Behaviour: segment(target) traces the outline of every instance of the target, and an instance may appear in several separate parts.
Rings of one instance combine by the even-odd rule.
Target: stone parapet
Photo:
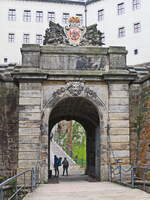
[[[87,46],[83,47],[79,46],[75,47],[71,46],[67,46],[59,45],[61,46],[49,45],[42,46],[34,45],[30,45],[24,44],[21,49],[22,55],[22,65],[26,67],[26,68],[31,67],[44,69],[53,70],[102,70],[104,71],[118,69],[122,69],[122,70],[126,69],[126,56],[127,52],[125,48],[126,47],[111,47],[107,48],[101,47],[97,47]]]

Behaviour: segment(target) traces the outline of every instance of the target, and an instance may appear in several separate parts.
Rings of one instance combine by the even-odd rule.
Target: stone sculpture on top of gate
[[[81,26],[80,19],[79,17],[72,17],[68,19],[69,25],[64,27],[64,29],[62,26],[51,21],[49,23],[49,28],[46,29],[43,43],[44,45],[49,44],[62,44],[76,46],[101,46],[103,45],[102,40],[102,33],[98,30],[97,29],[97,24],[89,25],[91,26],[85,27]]]

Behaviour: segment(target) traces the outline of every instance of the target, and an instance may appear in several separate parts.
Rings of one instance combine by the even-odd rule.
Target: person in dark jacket
[[[68,175],[68,173],[69,163],[66,158],[67,157],[65,157],[62,163],[63,167],[63,177],[66,171],[66,173],[67,177]]]
[[[59,174],[58,163],[58,158],[55,154],[54,156],[54,164],[55,176],[56,178]]]
[[[55,154],[54,157],[54,167],[55,173],[55,177],[59,177],[59,166],[61,166],[62,157],[60,157],[58,158]]]

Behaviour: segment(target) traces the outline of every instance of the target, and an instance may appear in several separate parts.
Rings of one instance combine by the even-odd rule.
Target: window
[[[29,10],[24,10],[23,19],[24,22],[31,22],[31,11]]]
[[[80,18],[80,25],[83,25],[83,15],[81,14],[76,14],[76,16]]]
[[[42,35],[41,34],[37,34],[36,37],[36,44],[42,44],[43,40],[42,39]]]
[[[13,33],[9,33],[8,36],[8,42],[10,43],[14,43],[15,41],[15,34]]]
[[[63,24],[68,24],[69,14],[70,13],[63,13],[63,17],[62,21],[63,19]]]
[[[16,10],[14,9],[9,9],[8,14],[8,20],[11,21],[16,21]]]
[[[125,10],[124,3],[121,3],[117,5],[117,11],[118,15],[121,15],[125,13]]]
[[[125,27],[122,27],[118,29],[118,37],[120,38],[125,36]]]
[[[43,22],[43,11],[36,11],[36,22]]]
[[[7,63],[8,62],[8,58],[4,58],[4,63]]]
[[[23,34],[23,43],[25,44],[29,44],[30,40],[30,35],[28,34]]]
[[[104,9],[100,9],[102,10],[98,10],[98,21],[100,21],[104,20]]]
[[[101,42],[104,43],[105,41],[105,36],[103,32],[101,35]]]
[[[55,22],[55,12],[48,12],[48,21],[50,21]]]
[[[142,32],[141,31],[141,24],[139,23],[135,23],[134,26],[134,33]]]
[[[138,53],[138,49],[134,49],[134,55],[137,55]]]
[[[132,0],[133,11],[134,10],[141,8],[140,7],[140,0]]]

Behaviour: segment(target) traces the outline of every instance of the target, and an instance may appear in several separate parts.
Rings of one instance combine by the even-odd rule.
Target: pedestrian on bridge
[[[67,157],[65,157],[62,163],[63,167],[63,177],[66,171],[66,175],[68,176],[68,171],[69,163],[67,159],[65,158]]]
[[[55,154],[54,156],[54,167],[55,173],[55,177],[59,177],[59,166],[61,166],[61,164],[62,158],[60,157],[58,158]]]
[[[58,158],[55,154],[54,156],[54,164],[55,176],[56,178],[59,174],[58,165]]]

